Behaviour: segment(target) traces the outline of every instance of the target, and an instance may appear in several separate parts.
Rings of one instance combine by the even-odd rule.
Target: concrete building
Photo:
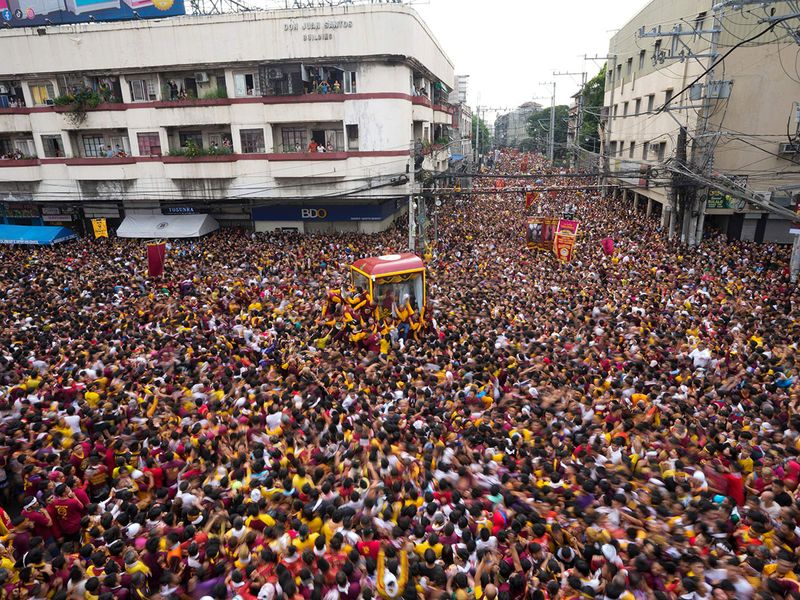
[[[612,180],[628,198],[632,197],[646,214],[660,214],[665,228],[670,222],[670,179],[662,164],[675,156],[679,129],[685,127],[689,135],[688,158],[691,162],[693,144],[696,162],[708,160],[709,172],[723,176],[784,206],[790,205],[791,187],[800,185],[796,167],[798,146],[793,145],[800,124],[795,107],[800,88],[780,64],[793,64],[798,45],[787,42],[786,30],[780,25],[751,44],[735,48],[709,79],[703,75],[710,62],[710,54],[721,55],[746,38],[769,26],[759,20],[779,17],[787,7],[778,2],[741,12],[737,3],[706,0],[653,0],[620,29],[610,41],[605,98],[606,111],[604,151],[610,159],[610,168],[621,174]],[[704,204],[705,229],[714,228],[736,239],[790,243],[789,221],[711,189]],[[657,170],[658,178],[645,177],[648,166]],[[698,84],[683,91],[699,76]],[[658,110],[668,102],[668,110]],[[791,130],[787,139],[787,120]]]
[[[208,212],[225,225],[244,225],[260,231],[281,228],[309,232],[337,230],[369,232],[385,229],[407,205],[417,167],[439,172],[448,168],[449,147],[435,144],[459,125],[448,99],[454,80],[453,66],[430,30],[413,9],[396,3],[311,9],[265,11],[112,23],[92,23],[33,29],[0,30],[0,126],[0,186],[0,217],[9,223],[63,222],[78,226],[90,217],[107,217],[112,227],[125,215]]]
[[[451,137],[451,154],[459,154],[467,158],[471,157],[472,152],[471,148],[472,132],[472,110],[467,101],[469,75],[456,75],[454,85],[449,97],[449,101],[454,110],[454,116],[453,118],[454,126]]]
[[[498,147],[517,147],[523,140],[528,138],[527,127],[528,116],[542,109],[542,105],[535,102],[525,102],[516,109],[508,113],[498,116],[495,121],[494,127],[495,145]]]

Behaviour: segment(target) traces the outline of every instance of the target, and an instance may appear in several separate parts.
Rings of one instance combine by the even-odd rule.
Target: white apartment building
[[[447,169],[455,109],[446,101],[454,83],[453,66],[429,29],[413,9],[396,3],[312,9],[264,11],[139,21],[0,30],[0,157],[0,218],[7,223],[30,224],[44,221],[78,225],[93,217],[107,217],[112,227],[125,215],[210,213],[224,225],[246,225],[261,231],[284,228],[307,232],[336,230],[370,232],[386,229],[406,205],[417,168],[439,171]]]
[[[610,159],[610,167],[621,175],[611,179],[648,214],[660,215],[665,228],[670,221],[669,172],[658,168],[675,155],[680,126],[686,127],[689,139],[687,156],[691,159],[692,145],[712,147],[708,164],[712,173],[721,175],[784,206],[790,206],[794,189],[800,189],[800,178],[795,167],[800,146],[794,143],[800,131],[800,113],[795,109],[800,98],[800,84],[786,69],[793,64],[799,47],[782,25],[746,45],[739,42],[768,28],[770,19],[785,13],[789,8],[781,3],[768,3],[741,11],[741,3],[712,0],[652,0],[611,38],[604,104],[607,112],[604,151]],[[712,227],[735,240],[790,243],[790,222],[714,190],[710,190],[704,212],[705,228]],[[716,67],[711,85],[704,76],[691,88],[687,87],[708,68],[712,51],[719,57],[730,50],[730,54]],[[651,179],[636,173],[653,167],[659,176]],[[701,120],[707,105],[707,126]],[[669,101],[669,110],[658,110]],[[796,27],[797,20],[786,25]]]

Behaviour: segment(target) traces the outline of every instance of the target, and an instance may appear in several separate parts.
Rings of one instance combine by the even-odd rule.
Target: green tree
[[[549,144],[551,107],[547,107],[530,115],[528,119],[527,128],[528,134],[532,140],[531,145],[539,152],[547,155]],[[554,159],[563,159],[566,155],[566,147],[569,112],[569,107],[565,105],[556,105],[555,111]]]
[[[583,102],[583,121],[581,129],[579,133],[579,145],[584,148],[591,151],[596,151],[600,146],[600,140],[598,130],[602,108],[604,104],[606,65],[604,65],[596,76],[584,85],[582,90]]]
[[[477,116],[473,115],[472,120],[472,148],[475,149],[478,138],[477,140],[478,123],[480,123],[480,144],[479,153],[484,154],[491,149],[491,135],[487,126],[483,119],[479,119]]]

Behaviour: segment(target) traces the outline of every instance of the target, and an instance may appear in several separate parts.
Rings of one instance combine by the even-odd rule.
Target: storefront
[[[331,233],[340,232],[375,233],[386,230],[407,206],[407,198],[393,198],[380,203],[366,204],[303,204],[264,206],[251,209],[256,232],[289,231],[303,233]]]

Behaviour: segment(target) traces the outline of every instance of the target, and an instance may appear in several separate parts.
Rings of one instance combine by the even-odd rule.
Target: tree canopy
[[[582,90],[583,98],[583,121],[581,129],[579,133],[579,145],[588,150],[595,150],[600,147],[600,142],[598,128],[602,108],[604,103],[606,67],[605,64],[596,76],[586,83]]]
[[[483,119],[473,115],[472,118],[472,148],[475,149],[477,141],[478,122],[480,125],[480,146],[479,153],[484,154],[491,149],[491,135],[488,127]]]
[[[528,119],[527,130],[534,148],[539,152],[547,155],[549,144],[550,118],[551,108],[547,107],[530,115]],[[563,159],[566,155],[566,149],[569,109],[567,105],[557,105],[555,111],[554,159]]]

